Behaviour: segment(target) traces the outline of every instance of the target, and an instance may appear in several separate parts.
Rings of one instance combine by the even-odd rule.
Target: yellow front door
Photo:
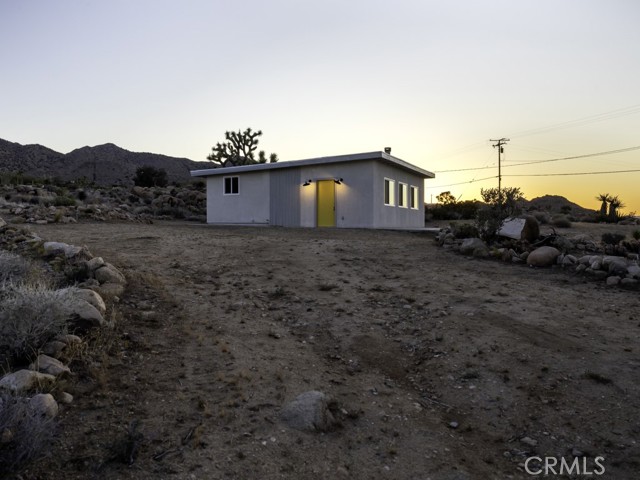
[[[319,180],[317,183],[317,227],[335,227],[335,184],[334,180]]]

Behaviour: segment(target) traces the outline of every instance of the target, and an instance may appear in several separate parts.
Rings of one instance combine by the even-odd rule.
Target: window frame
[[[223,195],[227,196],[228,195],[239,195],[239,176],[223,176]],[[231,191],[227,191],[227,180],[229,180],[229,190]],[[235,180],[235,193],[234,190],[234,178]]]
[[[395,198],[395,180],[387,177],[384,177],[383,201],[385,206],[395,207],[396,203]]]
[[[419,205],[419,187],[417,186],[411,185],[409,189],[410,195],[410,203],[409,207],[414,210],[418,210],[419,208],[418,203]]]
[[[408,208],[408,184],[403,182],[398,182],[398,207],[401,208]]]

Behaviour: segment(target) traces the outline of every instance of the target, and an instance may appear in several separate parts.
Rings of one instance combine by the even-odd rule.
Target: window
[[[410,189],[410,203],[411,201],[410,208],[413,209],[418,209],[419,207],[419,188],[415,186],[411,186]]]
[[[398,186],[398,206],[403,208],[407,208],[408,204],[408,198],[407,200],[408,190],[408,185],[404,183],[399,183]]]
[[[239,177],[235,176],[231,177],[224,177],[224,195],[235,195],[239,194]]]
[[[390,206],[395,206],[395,181],[387,178],[384,178],[384,204]]]

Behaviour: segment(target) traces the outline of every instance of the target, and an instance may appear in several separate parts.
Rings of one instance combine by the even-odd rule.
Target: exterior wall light
[[[343,182],[343,178],[338,178],[340,179],[334,179],[334,182],[339,185]]]
[[[302,186],[308,186],[312,183],[312,179],[309,179],[305,181]]]

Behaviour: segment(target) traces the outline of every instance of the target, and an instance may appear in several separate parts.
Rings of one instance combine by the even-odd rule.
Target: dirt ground
[[[470,259],[439,248],[428,234],[382,231],[220,227],[162,222],[151,225],[91,223],[32,227],[43,238],[84,246],[118,267],[128,276],[130,287],[112,313],[118,324],[108,338],[104,355],[78,374],[70,388],[76,399],[60,413],[61,437],[51,456],[23,473],[23,479],[303,479],[428,479],[439,480],[532,478],[523,469],[528,456],[580,459],[593,473],[595,456],[603,456],[606,473],[598,478],[633,479],[640,473],[640,295],[555,269],[540,270],[488,260]],[[334,399],[342,427],[327,433],[308,433],[289,429],[279,419],[280,408],[302,392],[319,389]]]

